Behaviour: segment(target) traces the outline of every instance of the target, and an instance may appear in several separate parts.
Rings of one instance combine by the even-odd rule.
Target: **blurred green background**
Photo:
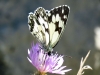
[[[65,57],[64,58],[65,60],[64,65],[68,66],[66,67],[68,68],[72,68],[72,71],[71,71],[65,74],[68,75],[76,75],[79,68],[80,64],[81,57],[85,57],[85,56],[90,49],[91,51],[90,55],[88,58],[86,62],[86,65],[90,65],[93,69],[94,70],[86,70],[84,75],[100,75],[100,0],[0,0],[0,75],[32,75],[32,73],[36,72],[36,69],[31,65],[27,59],[28,54],[27,53],[27,49],[32,47],[31,46],[31,45],[36,39],[30,34],[27,21],[28,13],[30,12],[34,12],[35,9],[39,7],[43,7],[47,10],[49,10],[53,8],[54,7],[61,5],[69,5],[70,7],[70,12],[68,22],[62,37],[61,38],[58,44],[54,49],[56,51],[60,54],[68,55],[72,57],[73,58]]]

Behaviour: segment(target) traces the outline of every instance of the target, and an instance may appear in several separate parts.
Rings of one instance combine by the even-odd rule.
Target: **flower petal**
[[[47,51],[46,53],[44,49],[40,47],[40,44],[36,44],[35,46],[34,43],[32,47],[29,51],[29,48],[28,51],[29,59],[27,56],[27,60],[28,59],[30,63],[33,63],[31,64],[37,68],[39,72],[44,73],[46,72],[60,74],[65,74],[65,72],[67,72],[71,70],[72,69],[66,69],[65,70],[66,66],[62,66],[62,65],[64,61],[63,56],[62,55],[58,55],[57,53],[50,55],[48,55]]]

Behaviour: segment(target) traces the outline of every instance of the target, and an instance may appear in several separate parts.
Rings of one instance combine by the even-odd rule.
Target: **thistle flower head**
[[[43,50],[45,49],[39,47],[41,46],[38,44],[35,45],[33,44],[31,49],[29,50],[28,48],[28,56],[29,54],[28,61],[29,59],[30,63],[32,63],[32,65],[36,67],[40,74],[41,72],[41,75],[45,75],[45,73],[49,72],[49,73],[64,74],[66,73],[64,72],[67,72],[71,70],[72,69],[65,69],[66,66],[62,66],[62,65],[64,61],[64,60],[62,55],[58,55],[57,53],[51,55],[47,55],[49,54]]]

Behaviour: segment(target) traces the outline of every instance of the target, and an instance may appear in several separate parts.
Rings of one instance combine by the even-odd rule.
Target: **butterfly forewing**
[[[37,41],[41,42],[44,47],[48,50],[53,48],[58,43],[59,39],[61,36],[64,30],[68,17],[69,11],[69,7],[66,5],[61,5],[63,6],[56,7],[50,10],[51,11],[45,10],[45,9],[41,7],[37,8],[35,12],[34,13],[30,12],[32,13],[29,13],[28,19],[28,23],[29,29],[33,36],[34,36],[39,40]]]
[[[63,5],[52,9],[51,10],[48,14],[48,19],[49,31],[50,41],[50,45],[52,48],[56,46],[57,42],[58,42],[60,37],[61,37],[61,35],[64,30],[68,17],[69,11],[69,7],[67,5]]]

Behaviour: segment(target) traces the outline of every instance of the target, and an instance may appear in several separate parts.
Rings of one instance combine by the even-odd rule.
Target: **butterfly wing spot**
[[[36,8],[38,9],[34,12],[36,15],[45,16],[45,9],[41,7],[38,7],[40,8]]]
[[[51,23],[52,19],[52,15],[49,15],[48,18],[48,22]],[[50,14],[51,14],[51,13],[50,12]]]
[[[34,15],[32,12],[30,12],[28,17],[28,21],[30,19],[33,19]]]
[[[63,28],[59,27],[59,22],[57,22],[55,23],[56,27],[55,31],[58,31],[59,35],[60,34],[62,29]]]
[[[34,28],[34,21],[33,21],[30,19],[31,22],[27,24],[29,24],[29,30],[32,32]]]
[[[33,18],[34,16],[32,12],[30,12],[28,18],[28,22],[29,30],[32,32],[34,28],[34,23]]]
[[[52,22],[55,23],[56,21],[56,19],[54,15],[52,17]]]
[[[59,21],[59,14],[56,14],[56,21]]]
[[[51,13],[48,13],[48,16],[51,16]]]
[[[62,15],[64,13],[64,9],[62,9]]]
[[[36,18],[36,22],[39,26],[40,24],[40,23]]]
[[[67,16],[65,14],[63,18],[66,19],[67,19]]]

